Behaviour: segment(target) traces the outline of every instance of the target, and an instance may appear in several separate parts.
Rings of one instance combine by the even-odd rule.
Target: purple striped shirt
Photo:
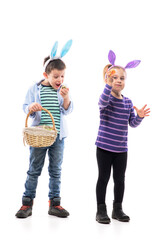
[[[100,115],[100,122],[98,134],[96,142],[97,147],[101,148],[108,151],[115,152],[124,152],[128,151],[128,124],[132,127],[137,127],[141,122],[143,118],[141,118],[137,115],[138,116],[135,115],[133,105],[131,100],[130,99],[123,96],[123,99],[119,99],[112,96],[111,93],[112,87],[107,84],[106,85],[102,94],[100,97],[99,101]]]

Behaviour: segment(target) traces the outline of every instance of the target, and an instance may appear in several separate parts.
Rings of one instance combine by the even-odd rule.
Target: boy
[[[45,111],[41,111],[43,107],[50,111],[54,118],[56,128],[58,132],[56,140],[51,146],[47,147],[42,147],[38,148],[30,147],[30,162],[29,169],[27,173],[27,178],[25,184],[25,191],[23,195],[22,202],[22,206],[18,212],[16,213],[16,217],[21,218],[25,218],[32,215],[33,198],[35,198],[38,179],[40,175],[44,164],[46,153],[48,150],[49,164],[48,170],[50,178],[49,181],[49,209],[48,214],[60,217],[66,217],[70,215],[65,209],[60,206],[60,200],[61,166],[63,159],[64,139],[67,135],[64,116],[72,112],[73,106],[72,102],[69,95],[69,88],[63,88],[62,84],[64,80],[65,69],[66,67],[64,63],[60,58],[56,59],[50,57],[46,57],[44,61],[45,70],[43,74],[44,75],[44,79],[30,88],[26,96],[25,102],[23,106],[24,111],[27,113],[30,111],[33,113],[30,115],[33,119],[32,126],[43,125],[52,125],[52,121],[49,116]]]

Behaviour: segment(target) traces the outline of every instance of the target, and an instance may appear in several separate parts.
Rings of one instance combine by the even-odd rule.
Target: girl
[[[100,122],[98,134],[96,142],[97,150],[97,159],[99,174],[97,183],[96,188],[97,206],[97,210],[96,219],[99,223],[110,223],[110,219],[107,214],[107,210],[105,202],[106,190],[108,182],[110,178],[111,168],[113,168],[114,190],[114,198],[113,207],[112,218],[123,222],[127,222],[131,219],[122,211],[122,204],[124,192],[125,182],[125,174],[127,163],[127,152],[128,150],[127,146],[128,124],[132,127],[137,127],[141,122],[144,117],[148,116],[150,108],[146,109],[146,105],[140,109],[133,107],[132,101],[121,93],[125,86],[126,72],[126,68],[132,68],[137,66],[141,62],[137,60],[131,62],[127,64],[125,68],[123,67],[115,65],[115,56],[114,52],[110,51],[108,57],[111,64],[110,64],[105,67],[103,72],[106,85],[102,94],[99,99],[100,117]],[[136,110],[138,116],[135,116],[134,109]]]

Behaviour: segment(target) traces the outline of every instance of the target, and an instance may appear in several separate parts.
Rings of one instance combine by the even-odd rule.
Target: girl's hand
[[[40,111],[42,110],[42,106],[38,103],[35,102],[29,105],[29,111],[33,112]]]
[[[149,116],[150,110],[150,108],[148,108],[146,109],[147,104],[145,105],[144,106],[144,107],[140,109],[138,109],[138,108],[134,106],[133,108],[135,109],[137,113],[140,118],[145,118],[143,117]]]
[[[112,69],[106,73],[106,76],[105,81],[108,85],[112,87],[113,79],[113,75],[115,74],[115,70],[113,69]]]

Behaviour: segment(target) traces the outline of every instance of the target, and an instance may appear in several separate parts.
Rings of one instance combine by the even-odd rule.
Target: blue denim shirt
[[[57,92],[59,104],[60,106],[60,137],[59,135],[60,140],[63,138],[67,137],[68,133],[65,119],[65,115],[66,115],[72,112],[73,108],[73,102],[71,101],[69,106],[67,110],[64,109],[63,104],[63,97],[59,94],[60,88]],[[29,105],[34,102],[41,104],[40,95],[41,83],[43,80],[40,82],[35,84],[31,87],[29,89],[25,98],[25,101],[23,105],[23,109],[26,114],[28,114],[29,110]],[[40,124],[41,115],[41,111],[37,111],[39,112],[35,112],[29,116],[32,118],[32,122],[31,126],[36,126]]]

